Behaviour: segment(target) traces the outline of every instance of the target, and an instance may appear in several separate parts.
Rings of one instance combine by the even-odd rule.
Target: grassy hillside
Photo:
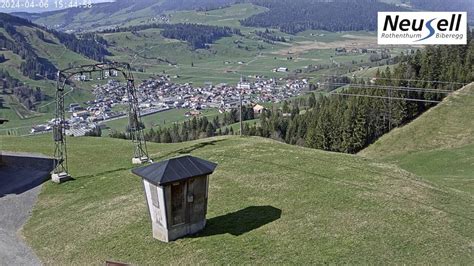
[[[394,130],[360,153],[362,156],[373,158],[382,158],[386,161],[393,162],[425,179],[464,195],[474,196],[474,120],[471,115],[474,111],[474,84],[470,84],[447,98],[444,102],[433,108],[411,123],[403,127]]]
[[[379,140],[361,153],[361,155],[372,157],[387,157],[429,150],[436,150],[460,147],[474,142],[474,120],[470,114],[474,113],[474,82],[446,98],[444,102],[431,109],[411,123],[401,128],[397,128],[390,133],[384,136]]]
[[[473,261],[472,246],[474,231],[471,223],[474,218],[472,210],[473,199],[422,181],[415,176],[394,166],[356,156],[331,153],[297,147],[259,138],[226,137],[176,144],[150,144],[149,149],[154,161],[188,153],[219,163],[218,169],[210,180],[208,224],[203,233],[167,244],[154,240],[139,178],[131,174],[130,156],[132,148],[129,142],[105,138],[70,138],[70,170],[76,180],[60,185],[48,183],[44,186],[32,217],[24,228],[23,234],[45,264],[100,264],[107,260],[115,260],[137,264],[183,264],[326,263],[368,263],[372,264],[393,263],[469,263]],[[5,150],[40,152],[50,154],[53,149],[47,136],[26,138],[0,137],[0,148]]]

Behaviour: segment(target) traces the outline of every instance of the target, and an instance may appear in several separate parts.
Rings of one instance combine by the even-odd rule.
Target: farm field
[[[173,77],[173,81],[179,83],[192,83],[196,85],[226,83],[237,83],[242,76],[250,79],[259,76],[282,78],[310,66],[325,65],[329,69],[325,74],[338,72],[343,73],[347,67],[338,70],[338,65],[343,64],[366,64],[370,65],[369,54],[351,54],[336,56],[334,50],[341,47],[352,48],[376,48],[376,35],[372,32],[332,32],[309,30],[293,35],[287,34],[276,30],[272,30],[275,35],[284,37],[288,42],[265,43],[254,32],[266,29],[244,27],[240,26],[239,20],[264,11],[264,8],[248,4],[238,4],[227,8],[209,11],[175,11],[167,13],[171,23],[194,23],[219,26],[227,26],[241,29],[242,36],[225,37],[211,45],[210,49],[205,49],[192,50],[187,43],[162,37],[159,29],[149,29],[131,33],[108,33],[101,35],[111,43],[114,56],[109,58],[118,61],[129,61],[145,70],[145,73],[137,73],[138,77],[145,78],[151,75],[162,74],[168,74]],[[388,47],[394,56],[407,49],[407,47],[398,48]],[[275,73],[273,70],[279,67],[288,67],[289,73]],[[320,78],[319,71],[315,73],[307,73],[300,75],[312,78]]]
[[[200,49],[192,51],[187,43],[163,38],[160,34],[160,29],[148,29],[134,33],[110,33],[102,35],[113,45],[111,49],[117,55],[110,58],[116,61],[130,61],[134,65],[144,69],[145,73],[137,73],[137,77],[145,78],[151,76],[161,74],[169,74],[175,83],[192,83],[196,85],[225,83],[236,84],[243,77],[252,79],[256,76],[283,78],[298,71],[303,71],[309,66],[325,66],[326,68],[320,72],[334,73],[339,71],[343,74],[345,67],[338,70],[337,64],[352,66],[355,70],[359,64],[371,65],[368,54],[351,54],[336,56],[334,50],[339,47],[373,47],[376,42],[371,33],[359,32],[335,33],[315,33],[311,31],[300,33],[287,43],[278,43],[271,45],[258,41],[253,33],[241,37],[237,36],[223,38],[214,44],[207,50]],[[277,73],[273,70],[280,67],[285,67],[289,69],[289,73]],[[317,77],[319,72],[301,74],[300,77]],[[405,48],[392,49],[392,56],[400,54]],[[368,41],[360,42],[361,36],[369,37]],[[162,61],[172,62],[173,64],[166,63]],[[322,34],[322,37],[314,37]]]

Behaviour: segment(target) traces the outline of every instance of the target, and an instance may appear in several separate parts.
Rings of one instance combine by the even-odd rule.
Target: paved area
[[[0,266],[7,265],[41,265],[40,261],[31,248],[26,245],[19,233],[20,230],[31,214],[31,211],[36,201],[41,188],[41,184],[47,180],[54,166],[54,161],[50,158],[39,155],[0,152]]]
[[[41,187],[37,187],[18,195],[12,194],[0,198],[0,265],[39,265],[41,264],[39,260],[32,250],[25,244],[18,232],[29,217],[32,208],[36,200]]]

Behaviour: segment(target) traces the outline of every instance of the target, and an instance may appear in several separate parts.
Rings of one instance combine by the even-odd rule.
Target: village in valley
[[[145,80],[137,86],[138,99],[140,108],[140,113],[142,117],[174,109],[185,109],[190,111],[185,113],[185,117],[200,116],[202,110],[211,109],[217,110],[221,113],[228,112],[233,109],[239,108],[242,100],[242,105],[250,106],[257,115],[265,108],[261,104],[270,103],[278,103],[291,98],[299,96],[310,88],[307,79],[258,78],[251,82],[241,79],[236,86],[230,84],[222,83],[215,85],[209,83],[202,86],[194,86],[190,83],[182,84],[173,83],[170,76],[158,76]],[[93,94],[96,99],[81,103],[71,103],[68,107],[69,114],[67,134],[73,136],[84,136],[99,128],[106,128],[106,122],[127,117],[127,111],[129,100],[125,84],[116,79],[117,73],[111,73],[104,78],[110,78],[105,85],[94,85]],[[52,131],[54,119],[46,123],[33,126],[30,134],[39,134]],[[84,76],[77,76],[74,80],[87,82],[89,80]]]

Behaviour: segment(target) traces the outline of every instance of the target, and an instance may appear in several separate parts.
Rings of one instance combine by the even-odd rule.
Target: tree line
[[[2,89],[0,93],[1,94],[5,95],[10,93],[17,98],[20,103],[27,109],[31,111],[37,111],[37,105],[42,101],[46,100],[48,96],[38,87],[34,89],[27,86],[17,79],[11,76],[8,71],[0,70],[0,84]]]
[[[363,0],[353,1],[345,0],[325,1],[303,0],[292,0],[290,5],[286,1],[276,0],[250,0],[251,3],[268,8],[269,10],[263,13],[255,15],[240,21],[243,26],[270,28],[276,28],[284,32],[291,34],[295,34],[302,31],[309,30],[343,31],[376,30],[377,26],[377,11],[398,11],[402,10],[401,8],[374,0]]]
[[[46,96],[38,86],[34,89],[27,87],[29,86],[21,86],[12,88],[13,94],[24,107],[28,110],[32,111],[36,111],[37,110],[37,106],[41,101],[45,100]]]
[[[254,33],[258,36],[262,38],[265,42],[273,44],[275,42],[286,42],[286,40],[283,36],[279,36],[274,33],[274,32],[269,30],[269,29],[264,30],[266,31],[260,31],[258,30]]]
[[[111,29],[107,29],[99,32],[103,33],[130,32],[134,33],[148,29],[158,28],[162,29],[161,34],[164,38],[175,39],[188,42],[193,49],[203,49],[208,47],[207,45],[213,43],[223,37],[229,37],[233,35],[241,35],[240,30],[234,28],[188,23],[169,24],[157,23],[125,27],[119,27]]]
[[[57,31],[53,30],[49,30],[60,42],[70,50],[83,55],[88,58],[92,59],[96,61],[102,62],[106,61],[104,57],[112,55],[106,48],[108,44],[106,40],[100,36],[93,33],[89,33],[81,34],[79,38],[75,35]]]
[[[6,91],[10,88],[12,88],[23,85],[22,82],[15,78],[10,75],[8,71],[1,69],[0,70],[0,80],[2,87],[2,93],[7,95],[8,91]]]
[[[228,126],[240,121],[240,111],[236,109],[233,109],[229,112],[224,113],[221,117],[216,116],[210,120],[206,117],[195,117],[182,123],[175,123],[170,127],[162,127],[152,128],[145,132],[145,140],[147,141],[161,143],[175,143],[222,135],[232,135],[236,133],[233,128]],[[242,106],[242,120],[245,121],[254,119],[255,117],[253,109],[249,106]],[[130,134],[127,126],[126,132],[112,131],[108,135],[114,138],[130,139]],[[145,128],[142,124],[140,127]]]
[[[465,11],[470,12],[474,11],[474,2],[467,0],[452,0],[448,1],[440,0],[410,0],[409,3],[415,8],[423,10],[440,11]]]
[[[241,35],[240,30],[227,27],[213,26],[196,24],[182,23],[177,24],[162,24],[163,31],[161,33],[163,37],[173,39],[177,39],[188,42],[194,49],[202,49],[207,48],[207,45],[213,43],[221,38],[226,37],[230,37],[234,34]]]

